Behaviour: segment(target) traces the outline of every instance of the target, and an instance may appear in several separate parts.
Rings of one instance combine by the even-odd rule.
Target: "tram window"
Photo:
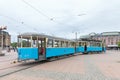
[[[45,47],[45,42],[43,40],[39,40],[38,43],[38,47]]]
[[[69,42],[66,42],[66,47],[69,47]]]
[[[45,47],[45,41],[42,40],[41,43],[42,41],[41,46],[41,47]]]
[[[71,42],[68,42],[68,47],[72,47]]]
[[[98,43],[96,41],[95,46],[98,46]]]
[[[61,42],[57,40],[55,40],[54,43],[54,47],[61,47]]]
[[[58,41],[57,45],[58,43],[58,47],[61,47],[61,41]]]
[[[47,43],[47,47],[52,47],[53,45],[53,40],[49,39],[48,39]]]
[[[82,44],[83,46],[87,45],[87,42],[83,42]]]
[[[81,42],[81,46],[84,46],[84,42]]]
[[[97,42],[96,41],[96,45],[94,46],[99,46]]]
[[[66,41],[65,43],[64,41],[64,47],[68,46],[67,45]]]
[[[72,46],[70,42],[68,43],[69,47],[73,47]]]
[[[37,42],[38,47],[41,47],[41,41],[38,40],[38,44]]]
[[[54,45],[54,47],[58,47],[58,41],[55,40]]]
[[[70,43],[69,41],[67,46],[70,47]]]
[[[85,44],[85,42],[82,42],[81,45],[84,46]]]
[[[90,44],[90,46],[95,46],[95,45],[92,41],[88,44]]]
[[[31,44],[28,40],[24,39],[22,39],[19,45],[23,47],[30,47],[30,43]]]
[[[85,45],[89,46],[88,42],[84,42],[84,47]]]
[[[62,40],[61,45],[61,47],[64,47],[64,42]]]
[[[102,45],[99,43],[96,44],[100,47]]]
[[[62,47],[66,47],[67,45],[66,41],[65,43],[64,41]]]
[[[63,46],[61,45],[61,41],[59,41],[59,47]]]
[[[70,47],[74,47],[74,42],[70,42],[69,48]]]
[[[81,43],[82,42],[79,42],[79,46],[82,46]]]
[[[79,43],[77,41],[76,43],[76,47],[79,47]]]
[[[61,41],[61,47],[65,47],[66,45],[67,44],[63,41]]]
[[[33,40],[32,48],[33,47],[37,47],[37,43],[36,40]]]

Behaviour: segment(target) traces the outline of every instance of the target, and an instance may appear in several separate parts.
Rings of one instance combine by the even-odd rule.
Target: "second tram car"
[[[102,41],[98,40],[80,40],[82,41],[77,41],[76,44],[76,52],[78,53],[83,52],[81,53],[86,54],[92,52],[101,52],[105,51],[105,48]]]

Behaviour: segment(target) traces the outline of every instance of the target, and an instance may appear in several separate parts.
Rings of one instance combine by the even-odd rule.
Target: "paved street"
[[[106,53],[98,54],[79,55],[71,56],[71,57],[58,60],[50,62],[46,62],[42,63],[40,61],[38,65],[38,62],[36,66],[34,66],[30,67],[30,68],[19,71],[16,72],[6,76],[0,77],[1,78],[0,80],[120,80],[120,51],[116,51],[114,50],[112,51],[107,51]],[[30,66],[33,64],[19,66],[18,64],[23,64],[21,63],[16,63],[14,64],[9,64],[9,66],[14,65],[18,65],[18,67],[13,67],[16,69],[24,66]],[[5,57],[0,57],[0,59],[7,60],[4,58],[8,58],[8,56],[3,56]],[[14,59],[16,56],[15,52],[14,55],[12,53],[11,55],[14,56]],[[0,66],[0,69],[2,69],[4,67],[2,66]],[[2,61],[0,63],[5,65],[6,63],[1,63]],[[2,72],[0,71],[0,75],[2,75]]]

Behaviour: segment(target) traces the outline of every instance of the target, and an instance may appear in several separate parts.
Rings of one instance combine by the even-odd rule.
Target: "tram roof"
[[[67,39],[62,38],[53,36],[46,35],[41,33],[42,34],[38,33],[33,33],[29,32],[27,33],[23,33],[19,35],[18,34],[18,38],[21,38],[22,35],[22,38],[27,39],[29,39],[31,37],[29,36],[36,37],[38,36],[38,38],[46,38],[58,40],[63,41],[71,41],[75,42],[73,40]]]
[[[101,40],[89,39],[82,39],[79,41],[90,41],[99,42],[103,42]]]

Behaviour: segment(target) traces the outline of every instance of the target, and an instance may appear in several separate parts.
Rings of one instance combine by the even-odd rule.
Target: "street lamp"
[[[71,33],[75,33],[75,40],[77,43],[77,36],[79,32],[73,32]]]
[[[75,32],[76,40],[77,42],[77,32]]]

